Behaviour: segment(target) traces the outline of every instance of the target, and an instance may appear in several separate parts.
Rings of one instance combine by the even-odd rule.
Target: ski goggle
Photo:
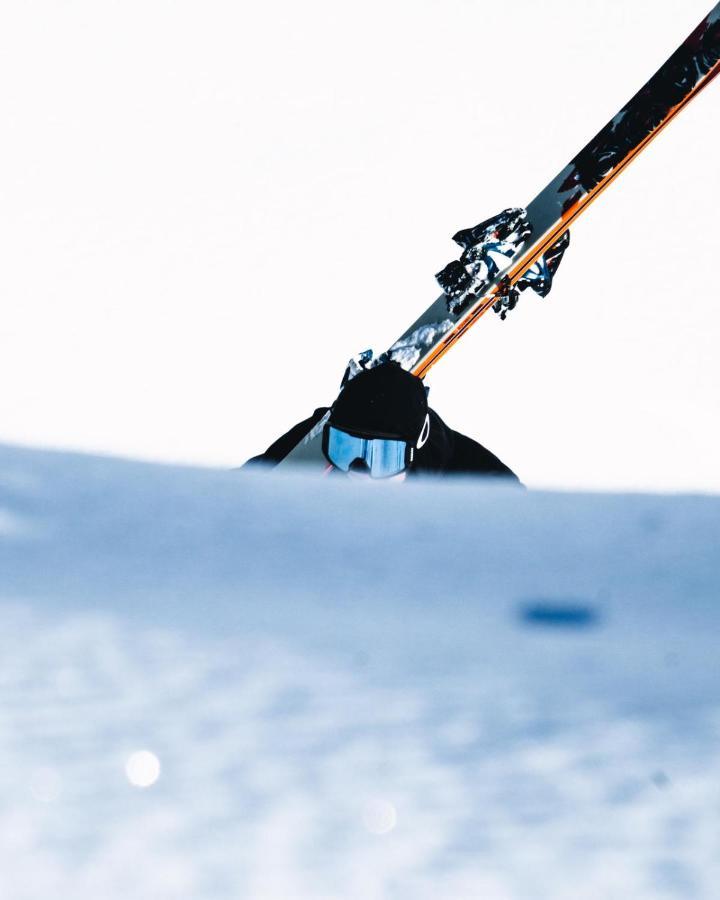
[[[385,478],[401,474],[413,460],[414,448],[404,440],[379,437],[370,438],[351,434],[327,423],[323,432],[323,453],[334,467],[343,472],[348,472],[354,462],[359,461],[365,464],[372,478]]]

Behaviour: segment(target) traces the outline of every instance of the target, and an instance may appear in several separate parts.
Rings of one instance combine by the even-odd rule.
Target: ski
[[[385,353],[375,358],[369,350],[351,362],[344,380],[381,361],[393,360],[422,379],[434,364],[492,307],[503,316],[517,304],[519,294],[528,287],[545,297],[569,240],[569,225],[596,199],[694,97],[720,72],[720,2],[640,90],[525,208],[513,208],[453,236],[464,252],[436,276],[443,292]],[[290,463],[321,459],[320,436],[327,417],[319,422],[285,459]]]

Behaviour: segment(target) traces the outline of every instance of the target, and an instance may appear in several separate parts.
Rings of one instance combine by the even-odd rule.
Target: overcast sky
[[[436,298],[435,273],[458,254],[450,235],[512,205],[525,205],[631,96],[708,12],[712,0],[551,0],[502,4],[480,0],[425,0],[386,2],[128,2],[4,3],[0,17],[0,381],[0,441],[225,466],[239,464],[335,394],[348,357],[369,346],[381,352]],[[553,292],[545,302],[527,296],[505,323],[488,315],[430,372],[431,404],[449,424],[488,445],[532,487],[720,490],[718,241],[720,84],[710,85],[577,223]]]

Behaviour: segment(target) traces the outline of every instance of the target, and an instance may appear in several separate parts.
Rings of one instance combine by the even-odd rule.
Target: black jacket
[[[448,427],[434,410],[430,410],[430,429],[428,442],[416,452],[411,474],[467,474],[503,477],[519,482],[517,476],[491,452],[472,439]],[[324,416],[329,408],[317,408],[311,417],[298,424],[272,444],[264,453],[250,459],[246,465],[263,464],[276,465],[283,460],[316,423]]]

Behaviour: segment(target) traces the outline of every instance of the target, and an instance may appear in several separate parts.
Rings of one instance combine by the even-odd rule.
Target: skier
[[[424,474],[480,475],[500,477],[519,483],[517,476],[492,453],[470,438],[449,428],[435,411],[429,408],[426,389],[422,381],[395,362],[386,362],[362,371],[346,383],[330,409],[330,416],[323,430],[323,451],[330,471],[360,477],[404,479],[408,475]],[[246,465],[264,464],[278,465],[329,411],[322,406],[308,419],[300,423],[272,444],[264,453],[249,460]]]

